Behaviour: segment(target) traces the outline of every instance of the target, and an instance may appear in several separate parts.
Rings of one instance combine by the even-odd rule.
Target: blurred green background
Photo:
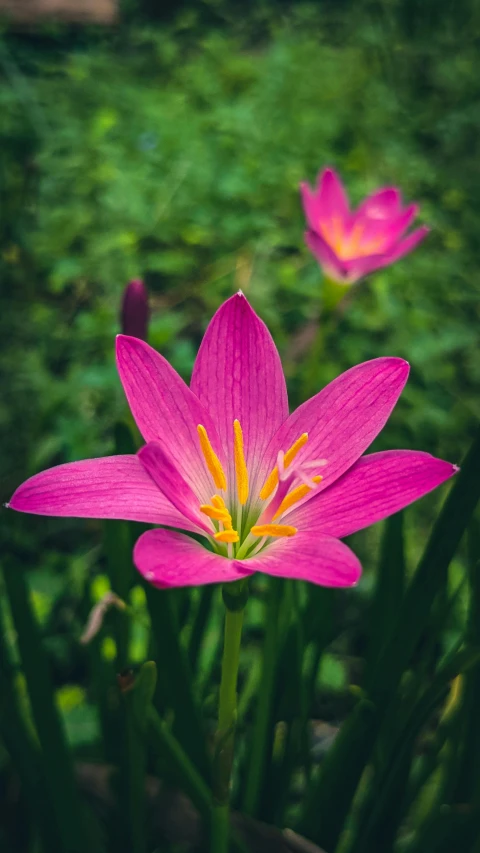
[[[421,221],[432,226],[431,234],[412,255],[354,287],[324,334],[324,353],[312,374],[317,388],[354,363],[384,354],[402,356],[412,364],[411,378],[400,403],[376,448],[413,447],[460,462],[480,416],[478,343],[480,312],[480,153],[479,149],[480,7],[474,0],[346,0],[314,3],[209,1],[182,3],[174,11],[131,0],[124,4],[118,24],[110,28],[48,24],[21,30],[5,22],[0,36],[0,277],[0,449],[1,499],[5,502],[22,479],[52,464],[114,452],[114,423],[126,418],[126,405],[114,364],[113,349],[123,288],[130,278],[143,277],[151,296],[150,340],[187,380],[204,327],[222,300],[241,287],[270,328],[284,360],[292,402],[298,403],[312,376],[305,366],[322,294],[321,272],[303,244],[304,221],[297,186],[328,164],[338,169],[355,204],[379,185],[398,185],[407,200],[421,203]],[[4,510],[0,518],[4,555],[9,565],[26,569],[53,668],[57,697],[74,747],[95,753],[99,728],[77,639],[86,615],[85,583],[96,600],[107,587],[101,523],[20,517]],[[358,590],[344,598],[339,629],[348,633],[337,654],[328,656],[319,680],[328,692],[347,688],[345,656],[361,653],[365,639],[361,623],[351,628],[372,586],[371,548],[378,546],[378,528],[355,539],[367,572]],[[433,495],[411,511],[407,555],[414,566],[442,495]],[[464,618],[465,598],[461,593],[446,628],[445,643]],[[146,657],[146,630],[139,621],[133,659]],[[203,680],[206,685],[215,662],[207,644]],[[462,581],[462,558],[457,559],[451,581],[454,588]],[[144,614],[144,593],[138,586],[134,604]]]

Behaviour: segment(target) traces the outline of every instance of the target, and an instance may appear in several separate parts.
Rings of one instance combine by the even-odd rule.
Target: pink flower
[[[326,276],[342,284],[351,284],[374,270],[390,265],[414,249],[430,230],[425,225],[407,235],[403,235],[418,213],[418,205],[413,204],[403,207],[400,192],[397,188],[389,187],[378,190],[364,200],[357,211],[351,211],[346,193],[339,177],[334,170],[327,168],[319,175],[315,191],[306,183],[300,184],[304,209],[309,229],[305,234],[306,243],[318,261]]]
[[[47,515],[126,519],[162,525],[143,534],[135,544],[134,562],[145,578],[158,587],[184,586],[236,580],[257,571],[329,586],[354,585],[362,571],[358,559],[340,539],[397,511],[453,476],[456,467],[422,452],[399,450],[362,455],[385,424],[407,380],[408,364],[399,358],[378,358],[353,367],[289,415],[285,381],[279,356],[268,330],[240,292],[222,305],[210,323],[197,356],[190,389],[162,356],[138,338],[120,335],[117,340],[117,367],[132,412],[146,443],[138,453],[62,464],[30,478],[14,493],[10,505],[14,510]],[[202,535],[204,544],[183,533],[163,528],[174,528]]]
[[[121,327],[124,334],[134,336],[147,341],[149,316],[148,293],[143,281],[139,279],[134,279],[128,284],[124,291],[122,303],[121,318]]]

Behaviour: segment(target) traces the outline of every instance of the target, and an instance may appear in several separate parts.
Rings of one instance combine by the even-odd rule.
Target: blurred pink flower
[[[121,327],[124,334],[147,340],[149,315],[148,297],[148,293],[143,281],[139,279],[135,279],[128,284],[124,291],[121,314]]]
[[[357,582],[362,567],[353,552],[340,539],[399,510],[451,477],[457,469],[453,465],[422,452],[398,450],[362,455],[384,426],[407,380],[409,365],[400,358],[378,358],[351,368],[289,415],[285,380],[278,352],[268,331],[241,292],[223,304],[212,319],[196,357],[190,389],[163,357],[140,339],[121,335],[117,339],[117,367],[135,421],[146,443],[137,453],[63,464],[32,477],[17,489],[9,505],[16,510],[44,515],[127,519],[162,526],[142,534],[134,549],[134,563],[147,580],[158,587],[184,586],[237,580],[258,571],[328,586],[348,586]],[[174,528],[200,535],[204,543],[185,534],[164,528]]]
[[[365,199],[356,211],[351,211],[347,195],[339,177],[333,169],[327,168],[319,175],[315,191],[306,183],[301,183],[301,194],[308,227],[305,237],[307,244],[319,263],[327,277],[339,283],[350,284],[377,269],[390,265],[414,249],[429,232],[429,227],[423,226],[404,237],[406,231],[418,213],[418,205],[413,204],[403,207],[399,189],[392,187],[379,189]]]

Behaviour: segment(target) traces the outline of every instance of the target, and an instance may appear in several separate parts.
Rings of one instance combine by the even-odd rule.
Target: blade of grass
[[[201,715],[193,694],[193,680],[187,654],[181,643],[175,603],[175,591],[158,590],[144,583],[156,651],[155,657],[158,663],[159,683],[160,689],[168,704],[174,710],[175,718],[173,730],[176,737],[205,781],[210,780],[210,763],[207,755]]]
[[[25,800],[39,830],[41,840],[45,850],[59,850],[60,841],[55,816],[46,786],[43,759],[32,727],[26,720],[19,699],[17,685],[15,679],[16,675],[5,640],[6,634],[1,606],[0,609],[0,736],[9,754],[16,771],[19,775]]]
[[[480,428],[438,517],[415,575],[406,593],[377,659],[366,677],[366,702],[361,703],[344,725],[324,763],[316,782],[311,785],[300,820],[300,832],[327,849],[334,849],[349,812],[354,794],[371,755],[380,727],[420,638],[425,624],[425,614],[428,614],[438,589],[439,578],[445,579],[447,568],[458,546],[480,496]]]
[[[211,791],[165,722],[159,715],[152,702],[154,695],[157,676],[157,667],[153,661],[148,661],[141,668],[132,688],[125,695],[126,702],[132,712],[132,719],[142,737],[146,735],[153,751],[160,760],[163,767],[167,767],[170,774],[190,798],[204,819],[209,820],[212,807]]]
[[[304,615],[299,593],[299,584],[293,581],[285,584],[285,599],[292,614],[292,619],[285,644],[278,652],[278,671],[275,704],[277,708],[276,718],[283,721],[287,731],[282,733],[283,749],[276,749],[276,737],[266,768],[266,780],[262,802],[262,820],[282,826],[283,816],[288,804],[293,774],[302,757],[310,752],[310,738],[308,728],[307,684],[304,677],[303,667],[306,644],[306,635]]]
[[[478,771],[480,759],[480,727],[478,723],[478,710],[480,706],[480,662],[466,673],[463,686],[461,715],[462,735],[460,746],[457,752],[457,761],[454,769],[455,783],[453,790],[453,800],[457,803],[467,803],[480,807],[480,779]],[[468,627],[468,637],[472,645],[480,646],[480,530],[478,516],[472,523],[469,533],[469,559],[470,605]]]
[[[301,833],[316,843],[321,844],[327,851],[334,850],[359,781],[359,768],[363,769],[367,764],[375,741],[377,714],[374,705],[367,699],[363,699],[358,702],[350,716],[344,723],[338,736],[323,761],[318,777],[314,779],[307,794],[305,808],[301,822]],[[342,787],[339,795],[341,799],[338,805],[333,797],[332,788],[338,795],[339,787],[339,776],[342,780]],[[332,814],[328,813],[327,808],[332,809]]]
[[[425,625],[425,614],[429,612],[439,588],[439,577],[445,581],[448,567],[456,551],[480,497],[480,427],[477,435],[454,482],[435,524],[419,566],[406,593],[387,641],[383,645],[377,663],[366,680],[366,689],[372,699],[380,704],[386,702],[400,680],[415,650]]]
[[[26,679],[35,724],[44,757],[45,776],[52,802],[60,838],[61,849],[67,853],[82,853],[86,850],[95,851],[99,849],[97,840],[87,832],[84,811],[76,789],[71,756],[66,741],[62,723],[55,704],[52,681],[47,660],[44,652],[38,627],[32,609],[24,576],[16,567],[7,565],[5,569],[5,584],[18,639],[18,646]]]
[[[202,642],[205,632],[212,606],[215,590],[214,585],[210,584],[202,587],[200,591],[200,598],[192,629],[188,646],[188,658],[192,674],[196,671],[200,651]]]
[[[125,853],[144,853],[146,847],[145,824],[145,777],[146,761],[144,740],[138,733],[129,701],[119,701],[116,710],[116,717],[118,777],[116,782],[119,810],[118,844]],[[108,574],[111,588],[122,601],[128,602],[134,574],[132,559],[133,541],[132,528],[128,522],[111,520],[104,523],[104,545]],[[129,666],[130,620],[128,611],[115,608],[109,615],[112,626],[116,649],[116,672],[120,673]],[[115,425],[115,454],[135,453],[135,444],[129,428],[120,422]]]
[[[442,810],[431,814],[422,830],[416,833],[414,838],[403,853],[456,853],[477,853],[478,849],[480,818],[480,813],[478,809],[468,813],[445,806]]]
[[[467,648],[451,653],[430,685],[413,705],[397,738],[388,744],[388,749],[382,757],[382,765],[372,786],[369,801],[369,807],[364,810],[365,820],[361,822],[351,840],[350,853],[381,853],[389,851],[394,841],[399,823],[403,816],[406,799],[406,786],[416,741],[422,729],[447,694],[449,684],[459,673],[471,669],[480,658],[480,649]]]
[[[366,663],[367,671],[374,665],[385,637],[389,632],[392,621],[394,619],[404,595],[405,585],[404,522],[404,513],[397,513],[386,520],[382,537],[380,561],[375,589],[368,619],[369,637],[366,655]]]
[[[283,589],[282,583],[275,578],[269,578],[269,597],[266,610],[264,648],[261,678],[250,751],[248,759],[243,806],[243,811],[248,815],[257,816],[260,802],[260,797],[265,776],[267,757],[267,752],[272,742],[271,720],[277,668],[277,656],[279,641],[279,620]]]

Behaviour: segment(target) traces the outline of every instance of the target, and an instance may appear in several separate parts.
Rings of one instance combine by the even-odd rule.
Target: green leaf
[[[301,831],[313,840],[329,849],[334,849],[350,809],[359,781],[370,759],[381,725],[384,720],[423,631],[426,619],[436,595],[446,581],[447,568],[458,546],[480,496],[480,428],[439,515],[415,575],[405,595],[375,664],[367,674],[365,688],[366,698],[344,724],[322,767],[317,781],[311,786],[300,823]]]
[[[151,621],[158,672],[158,680],[157,695],[173,710],[175,717],[173,731],[192,762],[205,780],[210,780],[210,763],[206,752],[205,739],[201,715],[194,696],[192,675],[186,651],[181,644],[176,605],[175,591],[156,589],[146,583],[144,584]]]
[[[94,851],[100,850],[96,836],[87,830],[83,806],[80,801],[74,779],[73,766],[60,717],[56,707],[49,668],[36,621],[33,613],[25,580],[21,571],[15,566],[8,565],[4,571],[6,589],[17,633],[19,650],[26,679],[35,724],[44,757],[45,776],[53,807],[62,851],[66,853],[83,853],[87,849]]]
[[[404,594],[406,577],[404,546],[404,513],[397,513],[386,520],[382,539],[380,561],[373,598],[368,616],[368,623],[369,637],[366,658],[367,673],[377,660],[385,638],[396,615]]]

